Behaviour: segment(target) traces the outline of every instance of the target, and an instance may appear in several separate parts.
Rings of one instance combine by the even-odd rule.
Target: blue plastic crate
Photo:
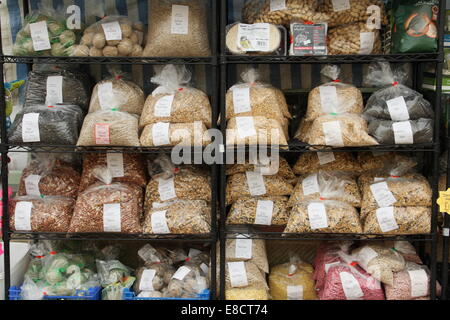
[[[136,297],[135,293],[131,291],[127,288],[125,288],[123,292],[123,300],[210,300],[210,291],[206,289],[201,293],[196,296],[198,297],[192,298],[144,298]]]
[[[101,287],[93,287],[88,290],[76,290],[77,296],[44,296],[44,300],[101,300]],[[9,300],[22,300],[21,293],[21,288],[14,286],[9,289]]]

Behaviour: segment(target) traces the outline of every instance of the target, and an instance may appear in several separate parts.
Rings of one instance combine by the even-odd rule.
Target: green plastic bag
[[[392,53],[437,52],[438,41],[437,43],[438,33],[437,20],[439,11],[438,0],[393,0],[393,10],[391,18],[392,42]]]

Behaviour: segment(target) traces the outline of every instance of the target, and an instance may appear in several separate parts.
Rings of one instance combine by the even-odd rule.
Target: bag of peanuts
[[[352,153],[346,152],[310,152],[301,154],[293,168],[294,174],[301,175],[313,173],[320,171],[339,171],[351,174],[358,174],[361,170],[360,162],[356,160]]]
[[[140,139],[141,146],[146,147],[173,146],[208,146],[211,142],[211,138],[205,124],[199,121],[197,121],[190,123],[174,123],[160,122],[149,124],[143,130]]]
[[[108,16],[86,28],[82,37],[79,45],[74,46],[72,52],[72,56],[90,57],[125,57],[129,56],[136,57],[142,56],[143,49],[144,29],[144,24],[140,22],[133,22],[128,17],[116,16]]]
[[[328,44],[328,54],[333,55],[350,55],[361,54],[365,55],[374,54],[382,54],[382,49],[381,42],[380,31],[375,29],[369,28],[365,22],[358,22],[329,29],[328,34],[329,41]]]

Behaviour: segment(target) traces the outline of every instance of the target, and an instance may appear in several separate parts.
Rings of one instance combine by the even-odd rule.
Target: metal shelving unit
[[[10,240],[90,240],[139,241],[174,241],[202,243],[210,244],[211,264],[211,280],[210,289],[212,298],[216,297],[216,245],[218,234],[217,214],[218,168],[216,164],[210,165],[211,179],[211,232],[207,234],[191,235],[193,234],[167,235],[125,234],[107,233],[79,233],[75,234],[61,233],[13,232],[9,229],[8,200],[8,152],[65,153],[99,153],[114,152],[150,154],[161,153],[171,153],[173,147],[161,147],[155,148],[110,146],[112,147],[82,147],[62,145],[29,144],[15,145],[8,144],[6,124],[5,101],[3,94],[0,99],[1,139],[0,149],[1,157],[1,171],[3,214],[3,232],[5,275],[4,281],[5,287],[5,298],[9,297],[10,277]],[[218,44],[217,39],[214,35],[218,32],[218,0],[211,1],[210,14],[211,35],[210,40],[212,56],[203,58],[195,57],[171,58],[167,57],[113,57],[38,57],[8,56],[3,54],[0,29],[0,74],[4,74],[4,63],[22,64],[56,64],[60,63],[69,64],[86,64],[103,65],[107,64],[130,65],[157,65],[170,64],[203,65],[209,67],[208,71],[212,82],[210,95],[211,99],[213,128],[216,128],[217,120],[219,115],[218,92],[219,88],[218,77],[219,73],[218,54]],[[28,0],[23,0],[24,16],[28,14],[29,9]],[[191,148],[190,153],[203,152],[203,148]],[[4,83],[0,80],[0,92],[4,92]]]
[[[396,54],[378,55],[356,55],[312,56],[297,57],[291,56],[234,56],[226,54],[225,39],[225,29],[228,22],[228,9],[226,1],[222,1],[220,26],[221,30],[220,83],[220,113],[225,115],[225,97],[227,89],[234,84],[228,83],[228,70],[229,66],[244,64],[332,64],[366,64],[381,59],[393,63],[413,63],[413,88],[421,92],[419,65],[426,63],[434,63],[436,68],[436,79],[435,106],[434,142],[427,144],[405,145],[383,145],[371,147],[341,148],[327,148],[323,150],[317,150],[299,141],[290,141],[288,146],[281,146],[278,152],[288,154],[300,154],[304,152],[329,151],[337,152],[346,151],[356,152],[361,151],[388,151],[411,152],[423,152],[431,154],[428,170],[433,191],[432,204],[431,233],[424,235],[394,236],[386,235],[369,235],[347,234],[294,234],[284,235],[280,232],[264,232],[251,227],[245,231],[238,230],[237,234],[247,236],[256,239],[302,241],[317,240],[352,240],[357,241],[407,240],[421,243],[419,252],[424,252],[424,243],[429,243],[431,247],[429,268],[431,272],[430,283],[430,295],[432,300],[436,299],[436,281],[437,243],[438,239],[437,228],[437,220],[438,208],[436,202],[438,194],[438,167],[440,147],[440,120],[442,71],[443,59],[443,35],[445,16],[445,1],[440,0],[439,27],[439,50],[435,53]],[[220,172],[221,200],[220,243],[220,298],[225,299],[225,239],[236,237],[236,231],[226,225],[227,208],[225,200],[226,173],[223,165]],[[221,128],[226,142],[226,117],[221,117]],[[236,152],[238,148],[225,148],[225,152]],[[248,147],[239,150],[249,151]]]

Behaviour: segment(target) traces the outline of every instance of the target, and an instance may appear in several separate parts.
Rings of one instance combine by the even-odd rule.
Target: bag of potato
[[[269,282],[270,294],[273,300],[317,300],[313,277],[313,268],[311,265],[301,261],[297,256],[291,256],[290,262],[272,267],[269,276]]]
[[[296,203],[311,200],[334,200],[344,202],[354,207],[361,207],[361,198],[358,186],[355,180],[351,176],[338,172],[319,171],[318,173],[314,173],[301,177],[300,178],[290,198],[288,205],[289,207],[293,207]]]
[[[352,85],[342,83],[339,79],[340,71],[340,67],[336,65],[327,65],[322,68],[321,73],[323,75],[332,81],[319,86],[310,91],[308,98],[308,105],[306,115],[303,121],[311,121],[316,119],[321,116],[332,114],[354,114],[358,115],[362,114],[364,105],[361,91]]]
[[[191,79],[191,74],[184,65],[179,66],[171,65],[167,65],[160,69],[155,68],[156,75],[151,78],[151,82],[159,86],[147,97],[140,120],[140,126],[142,127],[159,122],[182,123],[190,123],[196,121],[202,121],[207,128],[211,128],[211,106],[208,97],[204,92],[189,86]]]
[[[315,173],[321,171],[339,171],[351,174],[356,174],[360,172],[361,168],[360,164],[351,153],[347,152],[310,152],[301,154],[293,168],[294,174],[301,175]]]
[[[380,30],[369,28],[366,22],[358,22],[329,29],[328,34],[328,54],[333,55],[355,55],[360,54],[364,55],[377,54],[382,54],[382,48]]]
[[[144,26],[141,22],[131,21],[128,17],[118,16],[108,16],[86,28],[79,44],[75,46],[72,51],[72,56],[90,57],[128,57],[126,56],[137,57],[142,56],[144,33]]]
[[[191,299],[195,298],[209,288],[209,283],[208,274],[205,273],[203,269],[194,263],[187,262],[180,266],[177,270],[173,275],[172,278],[168,284],[167,288],[163,289],[163,297],[168,298],[178,298]]]

